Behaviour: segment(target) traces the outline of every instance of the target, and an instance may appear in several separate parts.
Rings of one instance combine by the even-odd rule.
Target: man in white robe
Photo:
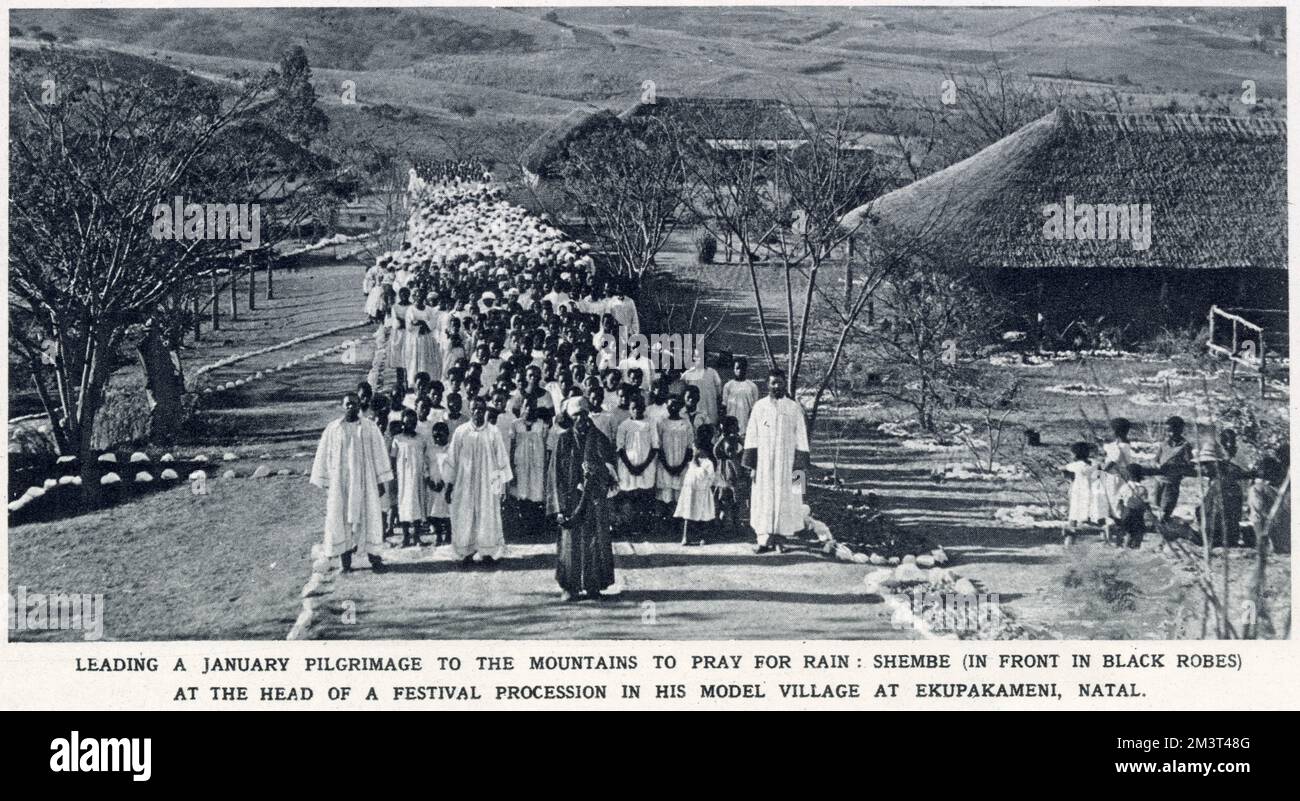
[[[793,473],[795,469],[806,470],[809,463],[809,448],[803,412],[797,402],[787,396],[785,378],[781,373],[773,372],[769,380],[769,395],[756,402],[749,417],[744,438],[744,465],[755,471],[750,496],[750,521],[757,538],[756,554],[772,551],[771,536],[789,536],[804,528],[800,497],[793,491]]]
[[[382,435],[374,421],[360,416],[360,401],[356,393],[348,393],[343,400],[343,417],[330,423],[323,432],[313,464],[310,483],[327,491],[324,544],[327,557],[340,557],[344,572],[352,571],[352,553],[367,556],[375,570],[383,569],[382,559],[371,551],[383,545],[383,525],[380,498],[385,492],[385,483],[393,478],[390,459]]]
[[[452,531],[452,545],[457,556],[467,567],[476,555],[489,564],[503,556],[505,545],[500,501],[512,476],[508,453],[499,429],[487,421],[487,406],[484,398],[475,398],[470,420],[454,430],[447,453],[446,464]]]

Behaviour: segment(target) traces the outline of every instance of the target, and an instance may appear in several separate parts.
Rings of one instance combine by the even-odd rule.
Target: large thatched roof
[[[767,140],[786,140],[804,137],[806,133],[802,123],[786,103],[775,99],[765,98],[658,97],[654,103],[642,102],[634,103],[619,114],[619,118],[628,123],[635,124],[657,119],[671,125],[679,125],[704,132],[710,139],[727,140],[762,139]]]
[[[526,150],[521,160],[524,169],[536,176],[549,177],[551,167],[563,156],[565,150],[570,143],[603,126],[620,124],[618,118],[607,109],[576,109],[568,113],[560,122],[540,135]]]
[[[522,165],[528,172],[541,177],[549,177],[571,143],[606,125],[624,125],[634,128],[654,124],[651,120],[658,120],[672,127],[700,131],[720,149],[736,149],[747,146],[774,146],[807,137],[801,122],[785,103],[772,99],[678,97],[658,97],[654,103],[636,102],[618,114],[602,109],[579,109],[571,112],[531,144],[522,158]]]
[[[1115,114],[1058,109],[963,161],[881,197],[847,215],[844,223],[854,227],[864,220],[928,243],[954,264],[977,268],[1058,268],[1081,267],[1285,269],[1287,248],[1286,167],[1286,125],[1279,119],[1157,114]],[[1068,196],[1079,204],[1150,204],[1152,217],[1150,247],[1140,251],[1128,240],[1050,238],[1045,232],[1049,204],[1064,204]]]

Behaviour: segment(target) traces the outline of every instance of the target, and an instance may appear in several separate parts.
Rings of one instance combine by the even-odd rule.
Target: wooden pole
[[[230,303],[231,307],[230,314],[230,318],[232,322],[238,320],[237,305],[237,290],[238,268],[232,267],[230,271]]]
[[[212,327],[214,331],[220,331],[220,316],[219,303],[218,280],[217,273],[214,269],[211,274],[211,303]]]
[[[201,310],[199,300],[196,294],[192,300],[192,306],[193,312],[192,316],[193,328],[193,338],[195,342],[200,341],[201,333]]]
[[[270,301],[274,299],[273,284],[273,258],[268,258],[266,268],[266,300]]]
[[[250,256],[248,272],[248,308],[250,312],[256,310],[256,272],[255,267]]]

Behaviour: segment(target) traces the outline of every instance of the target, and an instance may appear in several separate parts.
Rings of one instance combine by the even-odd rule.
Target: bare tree
[[[1093,88],[1071,89],[1066,81],[1037,80],[1012,72],[1004,62],[995,59],[989,65],[958,69],[946,66],[927,91],[915,91],[895,97],[889,107],[882,111],[879,122],[901,156],[903,168],[910,180],[917,180],[974,154],[1059,107],[1112,111],[1122,111],[1127,107],[1117,91]]]
[[[956,405],[973,406],[974,391],[981,386],[968,364],[970,354],[989,341],[996,326],[997,301],[969,277],[939,269],[933,265],[919,265],[910,270],[897,272],[885,278],[880,298],[886,322],[867,346],[877,361],[892,375],[872,392],[912,406],[923,429],[933,431],[936,426],[936,412]],[[980,393],[989,411],[1001,406],[998,393]]]
[[[835,373],[843,348],[884,275],[901,263],[901,252],[883,253],[865,265],[861,254],[851,253],[869,216],[862,214],[846,225],[847,214],[893,186],[894,172],[871,150],[861,147],[848,110],[836,104],[822,107],[801,98],[787,103],[797,127],[775,130],[769,111],[731,108],[729,117],[700,115],[686,120],[681,138],[694,186],[690,198],[702,226],[717,237],[737,242],[750,277],[766,357],[771,365],[784,367],[792,394],[801,386],[805,366],[811,354],[827,346],[821,339],[829,326],[833,339],[831,363],[817,380],[813,414]],[[786,323],[785,357],[781,361],[775,355],[759,274],[760,257],[780,271]],[[831,304],[835,323],[817,325],[821,310],[814,303],[828,300],[820,284],[828,267],[845,266],[844,301]],[[866,267],[861,283],[854,281],[854,266]]]
[[[130,78],[113,75],[99,59],[58,54],[49,49],[32,59],[16,59],[11,83],[10,290],[11,335],[23,338],[22,352],[47,356],[28,360],[34,372],[51,373],[54,390],[46,406],[60,447],[76,451],[86,478],[92,478],[94,427],[108,381],[132,326],[149,326],[186,287],[217,269],[242,264],[247,257],[229,237],[159,237],[154,224],[158,207],[179,198],[225,204],[266,200],[272,208],[285,206],[286,192],[267,193],[284,151],[271,144],[285,141],[261,119],[269,81],[255,78],[232,89],[173,73]],[[269,238],[275,226],[262,226]]]
[[[684,178],[681,153],[671,130],[664,126],[649,124],[637,130],[618,124],[596,130],[569,145],[557,168],[562,181],[562,191],[568,206],[579,215],[606,251],[612,254],[620,273],[638,283],[679,223]]]

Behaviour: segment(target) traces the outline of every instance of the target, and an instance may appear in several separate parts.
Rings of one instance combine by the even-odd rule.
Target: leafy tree
[[[301,46],[295,45],[284,52],[277,69],[271,70],[269,75],[274,101],[272,118],[279,129],[293,142],[304,147],[310,146],[313,140],[328,130],[329,120],[319,105],[315,88],[312,83],[312,73],[305,51]]]

